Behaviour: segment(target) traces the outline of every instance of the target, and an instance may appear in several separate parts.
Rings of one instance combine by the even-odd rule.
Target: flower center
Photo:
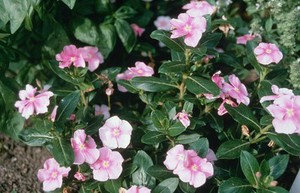
[[[30,102],[34,102],[35,101],[35,97],[33,96],[34,97],[30,97],[29,100]]]
[[[75,57],[71,57],[70,60],[72,62],[76,61],[75,60]]]
[[[294,115],[294,109],[287,109],[287,113],[288,117],[290,117]]]
[[[139,74],[143,74],[144,72],[144,71],[140,69],[136,72]]]
[[[271,49],[267,49],[264,51],[268,54],[272,53],[272,50]]]
[[[53,178],[57,178],[58,174],[57,170],[56,172],[55,170],[53,173],[52,171],[51,177]]]
[[[198,166],[195,164],[193,164],[191,168],[193,171],[197,171],[198,170]]]
[[[234,91],[239,92],[240,92],[239,89],[240,88],[234,87]]]
[[[105,160],[105,162],[104,160],[102,164],[104,168],[108,168],[110,165],[109,161]]]
[[[79,145],[79,149],[82,150],[86,149],[85,148],[85,144],[84,143],[80,143]]]
[[[118,128],[113,130],[113,135],[115,136],[119,136],[120,134],[120,130]]]
[[[190,25],[186,24],[184,28],[185,31],[187,32],[191,32],[192,28]]]
[[[179,160],[183,161],[185,156],[183,154],[179,154],[178,157]]]

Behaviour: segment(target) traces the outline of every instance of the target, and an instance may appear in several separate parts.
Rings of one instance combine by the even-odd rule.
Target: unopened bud
[[[119,189],[119,193],[126,193],[127,191],[127,190],[121,187]]]
[[[268,147],[274,147],[275,145],[274,141],[272,140],[268,143]]]
[[[105,92],[107,96],[111,96],[113,94],[114,90],[113,88],[107,88]]]
[[[246,125],[242,125],[241,127],[242,133],[244,136],[249,137],[250,136],[249,133],[249,129]]]
[[[270,187],[274,187],[277,186],[278,182],[277,181],[273,181],[271,182],[270,183]]]
[[[260,172],[256,172],[255,176],[259,179],[262,175]]]

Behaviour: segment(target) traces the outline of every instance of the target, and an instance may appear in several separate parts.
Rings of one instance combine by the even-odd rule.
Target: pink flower
[[[154,69],[149,66],[148,66],[143,62],[138,61],[136,62],[135,63],[135,67],[131,67],[127,69],[132,73],[133,78],[134,77],[149,77],[153,75],[154,73]]]
[[[208,152],[206,156],[207,161],[213,163],[215,162],[213,161],[217,161],[217,159],[216,155],[213,150],[209,148]]]
[[[102,142],[104,146],[110,148],[110,149],[121,148],[125,148],[129,145],[131,137],[132,127],[129,122],[125,121],[127,120],[121,120],[118,116],[114,116],[106,120],[105,124],[100,128],[99,129],[99,135]]]
[[[171,38],[177,38],[185,36],[184,37],[184,43],[189,46],[194,47],[196,47],[202,36],[202,33],[206,31],[206,22],[205,18],[201,16],[197,17],[194,18],[185,13],[181,13],[183,14],[179,14],[178,19],[173,19],[170,21],[173,29],[172,32]]]
[[[82,56],[80,51],[75,47],[77,46],[71,45],[67,45],[69,46],[64,46],[63,51],[60,53],[56,55],[56,60],[59,61],[59,66],[60,68],[64,68],[68,67],[69,68],[72,64],[76,67],[85,67],[85,62],[83,56]]]
[[[40,182],[43,182],[43,190],[46,191],[52,191],[56,189],[56,188],[60,188],[62,185],[62,179],[63,177],[67,177],[69,172],[71,169],[70,167],[66,168],[64,167],[60,167],[56,160],[52,158],[47,160],[46,160],[44,164],[44,169],[39,169],[37,175]]]
[[[253,35],[249,34],[245,34],[245,35],[237,37],[237,44],[242,44],[246,45],[247,41],[253,40],[257,35],[255,34]]]
[[[204,0],[202,1],[192,1],[189,3],[183,6],[183,9],[187,9],[187,14],[188,14],[192,17],[197,17],[202,16],[207,14],[212,15],[215,10],[215,7],[208,3],[208,2]]]
[[[149,193],[152,191],[146,187],[142,186],[139,187],[135,185],[131,186],[126,192],[127,193]]]
[[[104,116],[104,120],[108,119],[110,117],[109,108],[107,105],[102,104],[101,106],[98,105],[94,105],[95,111],[95,116],[103,115]]]
[[[260,103],[262,103],[266,101],[272,100],[276,100],[276,99],[281,97],[282,96],[287,95],[292,97],[293,95],[294,97],[294,94],[292,90],[285,88],[279,88],[278,86],[274,85],[272,85],[271,90],[272,88],[272,92],[276,95],[263,96],[260,101]]]
[[[168,16],[160,16],[154,21],[154,25],[158,28],[156,29],[163,30],[169,31],[171,28],[170,20],[172,19]]]
[[[177,118],[182,124],[186,129],[190,124],[190,120],[189,119],[190,115],[184,111],[180,112],[178,112],[176,116],[173,118],[175,119]]]
[[[271,114],[274,118],[272,122],[273,125],[276,132],[279,133],[291,134],[294,133],[300,133],[300,96],[295,96],[283,95],[276,99],[273,103],[267,107],[267,109]]]
[[[218,109],[218,112],[217,112],[219,116],[221,116],[227,113],[227,111],[224,105],[226,103],[232,106],[232,107],[236,107],[238,106],[235,102],[230,99],[225,99],[227,98],[223,99],[223,101],[220,105]]]
[[[82,56],[85,61],[88,62],[88,68],[91,72],[97,69],[99,65],[100,64],[104,62],[104,60],[102,54],[99,52],[97,47],[86,46],[82,48],[79,48],[79,52]]]
[[[120,175],[122,171],[122,164],[124,160],[120,153],[115,151],[110,150],[109,148],[104,147],[99,149],[100,156],[99,157],[96,162],[90,165],[90,166],[93,170],[93,177],[95,180],[102,181],[106,181],[109,179],[117,179]]]
[[[74,176],[74,178],[75,178],[80,181],[85,181],[86,179],[86,178],[82,173],[78,172],[76,172]]]
[[[85,163],[83,162],[88,162],[86,163],[91,164],[95,162],[99,156],[99,152],[96,146],[97,146],[94,140],[91,136],[86,136],[85,131],[83,130],[76,130],[74,133],[74,138],[71,138],[71,143],[74,153],[75,158],[74,163],[79,165]],[[85,139],[88,138],[87,140]]]
[[[188,183],[196,188],[200,187],[201,186],[205,183],[207,178],[212,176],[214,172],[212,164],[209,161],[208,163],[206,158],[200,158],[199,156],[189,155],[191,156],[187,156],[187,163],[181,166],[176,169],[178,174],[181,181]]]
[[[225,82],[222,89],[223,92],[233,98],[236,99],[238,104],[242,103],[249,106],[250,100],[248,97],[248,93],[246,88],[245,85],[240,82],[239,78],[233,74],[231,75],[230,75],[228,79],[229,79],[230,84]]]
[[[50,118],[52,122],[55,122],[55,120],[57,112],[58,105],[57,105],[53,108]]]
[[[47,108],[50,103],[50,97],[54,95],[51,91],[44,91],[41,93],[36,95],[37,89],[32,86],[28,84],[27,83],[25,91],[23,90],[19,91],[19,96],[21,100],[17,101],[16,101],[15,105],[18,109],[21,114],[22,112],[22,116],[26,118],[27,119],[36,112],[36,114],[42,114],[48,112],[48,108]]]
[[[138,26],[137,24],[133,23],[132,25],[131,23],[131,28],[132,28],[136,36],[141,36],[145,30],[145,29]]]
[[[283,56],[283,55],[279,49],[275,44],[269,43],[260,43],[254,50],[255,55],[258,62],[264,65],[268,65],[273,62],[277,64],[282,60]]]

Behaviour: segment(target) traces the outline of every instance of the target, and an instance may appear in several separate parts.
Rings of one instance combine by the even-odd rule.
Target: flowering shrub
[[[293,74],[289,71],[290,58],[298,58],[299,47],[293,47],[293,52],[278,38],[278,34],[284,34],[273,16],[272,9],[263,4],[254,11],[242,1],[233,2],[220,0],[198,1],[142,1],[138,0],[108,1],[61,0],[53,3],[27,0],[4,1],[0,2],[0,10],[4,10],[1,20],[0,48],[3,58],[0,62],[4,75],[0,79],[1,131],[31,146],[44,146],[52,155],[38,172],[37,179],[43,183],[43,190],[57,192],[72,190],[82,192],[155,192],[188,192],[275,192],[282,193],[287,192],[291,184],[287,177],[295,176],[295,164],[299,164],[300,146],[300,99],[298,87],[286,78]],[[254,30],[252,22],[256,21],[256,16],[260,18],[262,30]],[[299,46],[299,36],[292,42]],[[254,0],[245,0],[249,4]]]

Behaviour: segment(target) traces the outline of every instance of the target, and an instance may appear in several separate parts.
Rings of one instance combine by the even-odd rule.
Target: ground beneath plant
[[[19,142],[16,142],[0,133],[0,193],[10,193],[14,191],[18,193],[36,193],[43,192],[41,188],[42,184],[38,181],[37,177],[37,173],[38,169],[42,168],[45,160],[51,157],[49,153],[45,149],[38,147],[30,147],[23,144]]]

